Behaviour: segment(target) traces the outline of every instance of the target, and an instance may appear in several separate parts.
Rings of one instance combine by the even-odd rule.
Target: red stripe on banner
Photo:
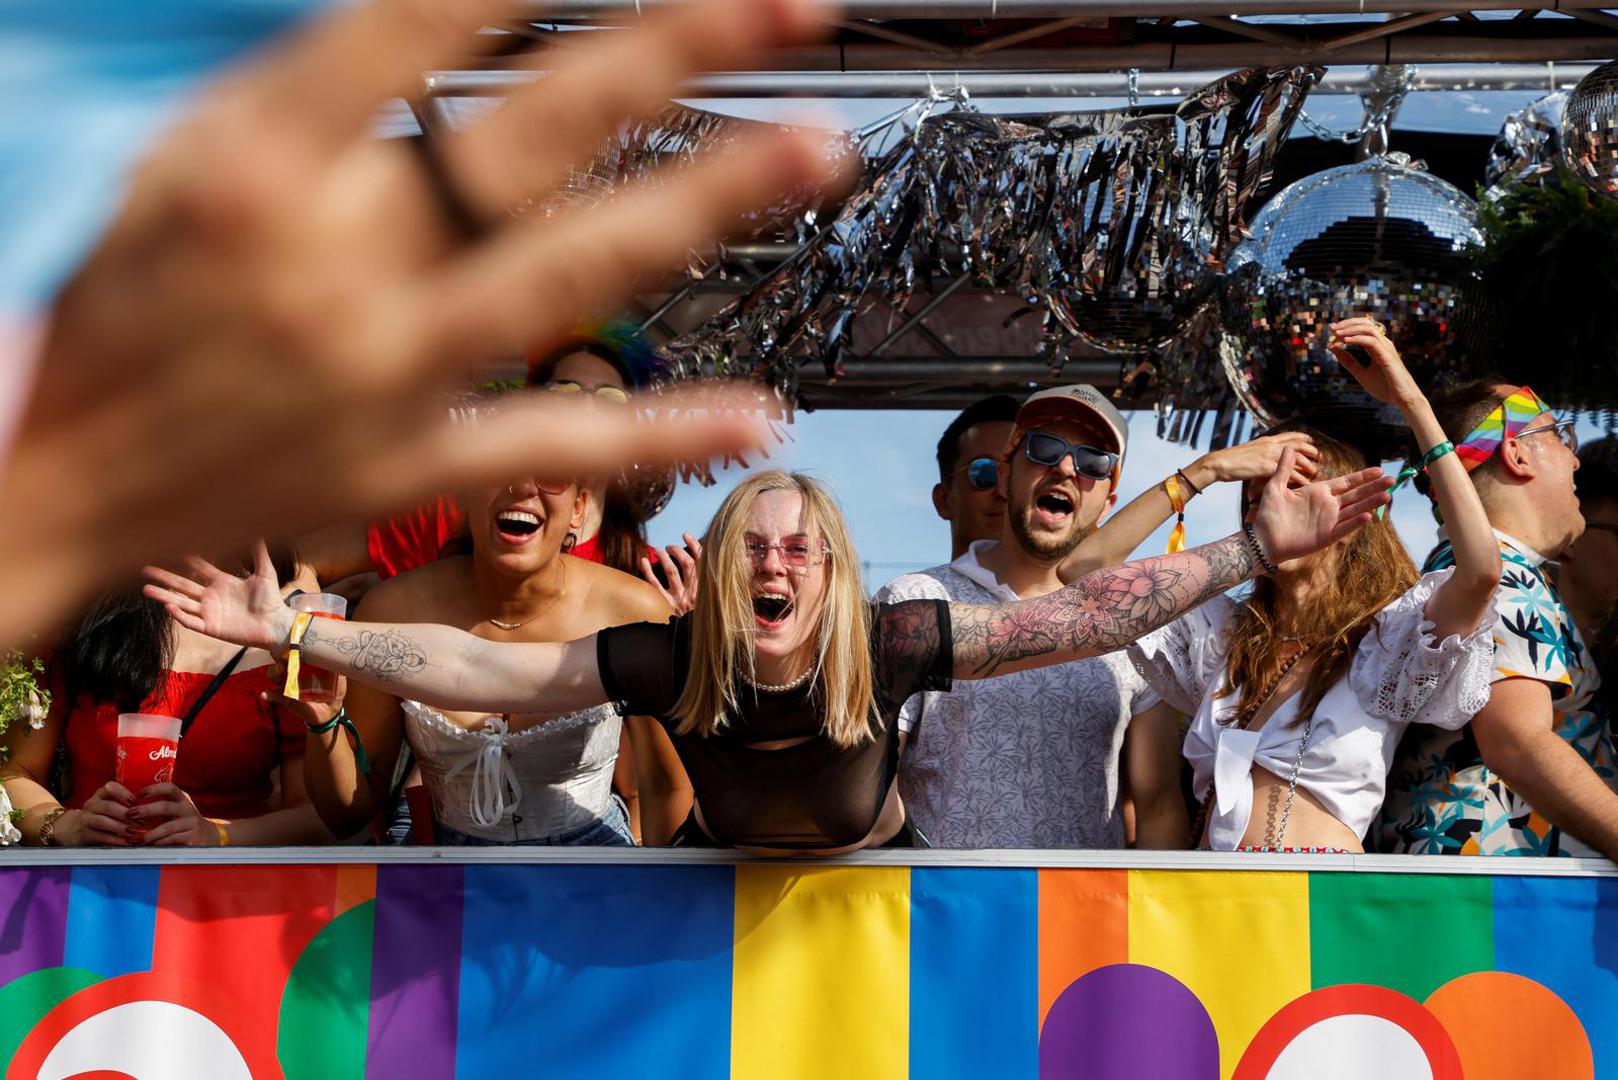
[[[1039,871],[1039,1022],[1042,1027],[1054,1002],[1073,981],[1100,967],[1128,962],[1128,871],[1047,869]]]
[[[284,866],[165,867],[162,872],[154,937],[154,970],[175,973],[199,990],[228,996],[235,1002],[234,1013],[244,1019],[242,1034],[252,1045],[243,1047],[251,1061],[265,1054],[274,1059],[281,998],[295,962],[317,932],[334,918],[339,869],[334,866]]]

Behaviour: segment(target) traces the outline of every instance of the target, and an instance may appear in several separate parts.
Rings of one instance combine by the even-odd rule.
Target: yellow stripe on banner
[[[1129,871],[1129,962],[1157,968],[1180,980],[1202,1002],[1214,1024],[1219,1041],[1222,1079],[1229,1080],[1247,1045],[1263,1024],[1280,1008],[1311,990],[1311,970],[1308,875],[1300,872],[1185,871]]]
[[[910,895],[909,868],[867,867],[816,868],[738,866],[736,870],[731,1047],[731,1080],[844,1080],[904,1078],[908,1072]]]

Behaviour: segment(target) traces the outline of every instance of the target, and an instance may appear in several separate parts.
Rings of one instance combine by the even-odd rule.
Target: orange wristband
[[[1176,476],[1171,475],[1163,481],[1163,487],[1177,516],[1177,521],[1170,534],[1166,553],[1173,554],[1185,549],[1185,501]]]

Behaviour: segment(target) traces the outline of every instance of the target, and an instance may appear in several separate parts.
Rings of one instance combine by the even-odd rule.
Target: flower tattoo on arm
[[[1191,550],[1098,570],[1053,593],[1028,600],[996,605],[951,604],[950,613],[956,678],[980,678],[1098,655],[1122,648],[1251,577],[1255,571],[1251,551],[1238,536]]]

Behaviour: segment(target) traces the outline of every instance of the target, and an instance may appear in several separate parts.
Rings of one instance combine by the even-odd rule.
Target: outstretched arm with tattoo
[[[603,704],[609,699],[596,666],[595,635],[566,643],[494,643],[452,627],[438,625],[362,623],[313,619],[302,641],[301,659],[403,697],[409,697],[446,709],[488,712],[568,712]],[[147,566],[146,594],[162,603],[180,624],[216,638],[285,654],[294,615],[281,598],[274,568],[261,542],[253,575],[241,579],[197,558],[191,561],[192,578]]]
[[[1046,666],[1117,650],[1264,570],[1246,535],[1240,532],[1219,541],[1176,554],[1135,561],[1089,573],[1060,590],[1037,598],[999,605],[950,605],[956,678],[975,679]],[[1334,479],[1294,487],[1296,454],[1289,446],[1265,489],[1251,524],[1264,557],[1277,565],[1319,550],[1367,524],[1374,509],[1389,502],[1387,478],[1376,468]]]

